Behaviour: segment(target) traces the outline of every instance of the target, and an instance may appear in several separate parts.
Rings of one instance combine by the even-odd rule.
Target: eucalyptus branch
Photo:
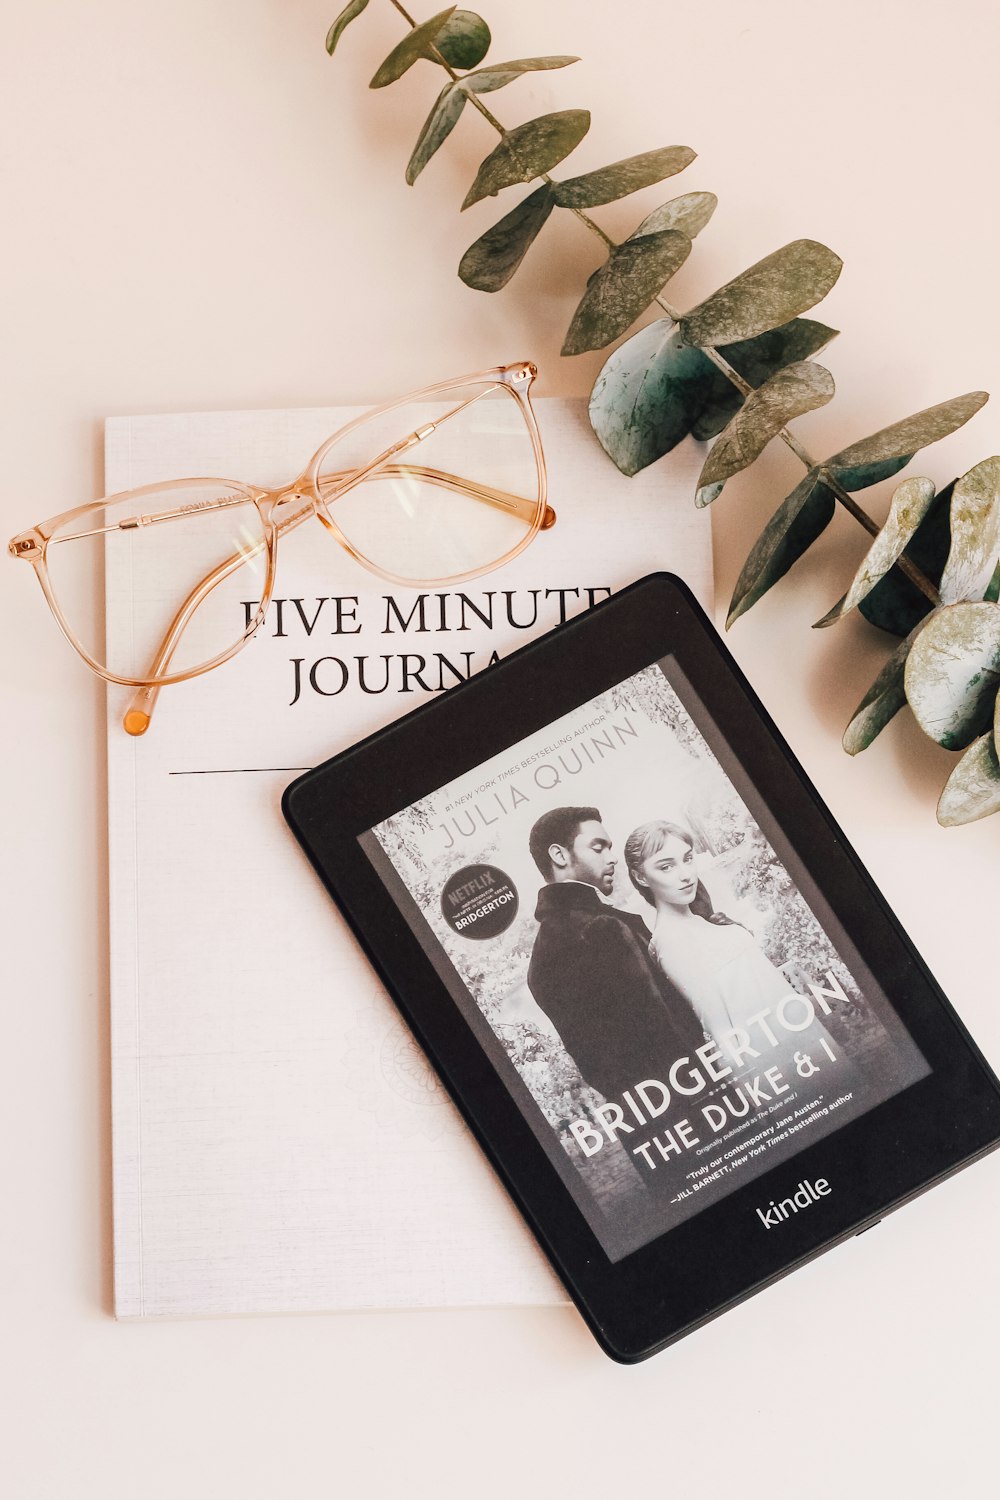
[[[819,469],[823,476],[823,481],[842,507],[873,537],[877,537],[880,529],[877,523],[852,497],[829,470],[824,470],[787,426],[782,426],[776,435],[780,438],[807,470]],[[895,565],[933,605],[940,603],[940,596],[935,586],[909,558],[904,555],[897,559]],[[707,358],[745,398],[754,389],[713,346],[702,349]],[[619,244],[581,208],[570,208],[576,217],[611,250],[620,248]],[[511,133],[474,92],[469,94],[470,100],[479,113],[493,128],[503,140]],[[463,75],[455,71],[432,42],[427,55],[442,68],[453,82],[460,83]],[[679,323],[684,315],[673,307],[660,293],[653,299],[674,323]],[[413,31],[418,25],[398,0],[389,0]],[[558,181],[545,172],[538,174],[541,181],[554,188]]]
[[[587,212],[678,174],[695,159],[683,146],[661,147],[566,180],[550,175],[575,149],[590,127],[589,111],[559,110],[508,129],[480,97],[535,71],[563,68],[578,59],[559,55],[483,64],[492,39],[484,18],[453,6],[418,24],[399,0],[389,0],[409,29],[371,79],[373,89],[393,83],[421,59],[440,66],[448,79],[424,123],[405,173],[412,185],[471,103],[500,139],[480,165],[462,208],[521,183],[539,184],[469,247],[458,266],[461,279],[476,291],[497,292],[513,277],[554,208],[566,208],[606,247],[606,261],[590,277],[563,342],[564,355],[612,347],[590,395],[590,422],[606,453],[624,474],[636,474],[688,437],[711,443],[694,498],[699,507],[715,501],[730,478],[751,466],[775,438],[783,441],[807,472],[766,523],[737,580],[726,626],[748,610],[794,566],[842,506],[874,539],[844,595],[816,624],[829,627],[857,607],[873,623],[902,638],[847,725],[843,745],[852,755],[869,744],[905,702],[924,730],[941,744],[964,752],[942,793],[937,815],[944,824],[970,821],[1000,808],[1000,457],[985,460],[937,493],[931,480],[915,476],[896,486],[882,527],[859,504],[854,493],[896,475],[920,450],[962,427],[989,398],[976,390],[906,417],[818,461],[794,432],[792,422],[834,398],[834,378],[813,358],[837,332],[805,315],[825,298],[843,267],[837,255],[814,240],[797,240],[773,252],[684,313],[664,293],[717,206],[713,193],[687,192],[660,205],[622,243],[612,238]],[[326,36],[329,53],[370,0],[349,0]],[[654,306],[665,315],[629,329]]]

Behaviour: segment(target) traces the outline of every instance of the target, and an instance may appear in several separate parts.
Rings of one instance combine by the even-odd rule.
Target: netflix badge
[[[519,902],[516,889],[509,876],[497,867],[486,864],[476,864],[464,867],[451,875],[445,885],[441,897],[442,912],[451,929],[465,938],[482,940],[495,937],[509,928],[516,917]]]

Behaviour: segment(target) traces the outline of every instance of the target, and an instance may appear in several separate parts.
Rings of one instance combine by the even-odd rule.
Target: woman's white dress
[[[824,1025],[819,1007],[799,995],[780,970],[771,963],[749,932],[738,924],[719,925],[695,915],[681,920],[657,920],[650,942],[650,958],[690,1003],[708,1038],[715,1040],[726,1058],[736,1063],[736,1075],[778,1066],[787,1082],[801,1082],[797,1057],[810,1053],[826,1082],[831,1081],[830,1063],[837,1058],[836,1076],[846,1080],[847,1064]],[[735,1059],[732,1053],[734,1031],[748,1036],[757,1054]],[[788,1026],[780,1024],[781,1015],[787,1016]],[[808,1022],[810,1007],[816,1012]],[[806,1073],[812,1064],[801,1064]]]

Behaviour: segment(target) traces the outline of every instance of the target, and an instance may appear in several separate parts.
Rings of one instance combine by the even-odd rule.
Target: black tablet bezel
[[[644,1358],[841,1239],[847,1238],[1000,1142],[1000,1085],[697,602],[680,579],[662,573],[649,576],[290,784],[281,802],[288,823],[606,1352],[624,1363]],[[929,1075],[615,1263],[611,1263],[357,840],[383,820],[669,654],[675,659],[772,811],[780,806],[783,831],[931,1067]],[[825,1179],[832,1191],[770,1233],[762,1228],[755,1208],[809,1180]]]

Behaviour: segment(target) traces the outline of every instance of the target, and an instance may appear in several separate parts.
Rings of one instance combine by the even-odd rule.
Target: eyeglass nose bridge
[[[257,503],[266,523],[274,526],[278,534],[292,525],[306,519],[307,514],[317,510],[317,504],[307,477],[301,474],[296,480],[275,490],[265,491],[257,496]]]

